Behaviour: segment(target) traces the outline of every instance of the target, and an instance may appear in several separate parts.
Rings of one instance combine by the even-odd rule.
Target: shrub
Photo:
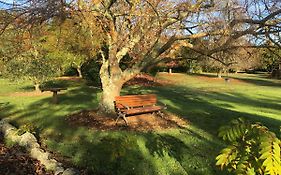
[[[101,86],[101,82],[99,74],[100,66],[101,66],[100,64],[95,61],[97,60],[90,60],[85,63],[84,63],[82,67],[82,71],[83,77],[87,80],[87,84],[92,85],[97,87]]]
[[[280,175],[281,170],[280,151],[281,143],[277,136],[266,127],[259,123],[251,123],[240,118],[232,121],[229,125],[223,126],[219,129],[219,136],[230,144],[225,148],[221,152],[216,158],[217,162],[215,164],[221,167],[221,169],[227,168],[230,172],[234,172],[236,174],[245,174],[250,175],[259,174]]]

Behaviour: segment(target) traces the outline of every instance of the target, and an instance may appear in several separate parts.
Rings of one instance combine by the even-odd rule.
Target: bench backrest
[[[115,97],[115,104],[116,108],[123,109],[121,108],[126,108],[125,106],[131,107],[148,106],[155,105],[157,102],[157,98],[155,94],[149,94],[145,95],[133,95],[119,96]]]

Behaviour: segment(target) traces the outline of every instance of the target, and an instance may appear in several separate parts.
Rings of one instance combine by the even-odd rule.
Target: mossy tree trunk
[[[120,93],[124,83],[131,79],[135,76],[141,71],[141,67],[129,68],[123,71],[121,69],[119,66],[119,60],[125,55],[123,54],[118,54],[117,49],[117,48],[113,43],[109,49],[108,58],[106,58],[104,53],[100,54],[102,55],[103,62],[99,72],[102,85],[102,95],[99,107],[99,111],[103,113],[110,114],[114,114],[115,112],[114,101],[116,96],[120,96]]]

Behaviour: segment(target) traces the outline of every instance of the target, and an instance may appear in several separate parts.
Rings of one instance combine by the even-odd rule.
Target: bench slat
[[[135,108],[129,109],[123,112],[128,115],[139,114],[143,113],[152,112],[158,111],[162,109],[162,107],[158,106],[148,106],[150,107]]]
[[[151,97],[156,98],[156,95],[154,94],[144,94],[140,95],[128,95],[120,96],[116,96],[115,99],[119,99],[120,97],[120,99],[125,98],[144,98]]]
[[[122,108],[126,106],[132,107],[145,106],[150,106],[156,104],[157,101],[119,101],[117,102],[116,103],[116,107],[118,107]]]
[[[156,105],[157,101],[156,95],[152,94],[148,94],[150,95],[133,95],[121,96],[115,97],[115,103],[117,108],[125,108],[125,106],[131,107],[148,106]]]

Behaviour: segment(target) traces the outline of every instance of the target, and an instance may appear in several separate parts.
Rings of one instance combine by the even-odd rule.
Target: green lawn
[[[199,175],[226,174],[215,167],[215,158],[224,144],[217,137],[217,131],[220,126],[235,118],[242,117],[255,121],[260,121],[274,131],[278,132],[281,122],[281,81],[268,79],[264,74],[244,74],[232,75],[232,79],[227,83],[223,80],[215,79],[213,74],[193,75],[177,74],[169,75],[160,73],[159,78],[170,81],[173,85],[149,88],[136,86],[124,88],[123,94],[157,93],[159,99],[168,106],[168,110],[190,121],[189,127],[185,129],[173,129],[154,132],[98,131],[82,127],[69,126],[65,121],[66,115],[85,109],[93,109],[97,108],[100,90],[86,86],[82,83],[78,84],[72,83],[67,85],[69,90],[59,96],[60,105],[50,105],[51,96],[44,96],[24,97],[10,94],[12,93],[30,91],[30,87],[28,83],[22,85],[13,83],[0,79],[0,117],[10,117],[15,125],[19,127],[26,124],[34,126],[36,134],[40,139],[41,143],[59,155],[63,155],[65,160],[76,166],[89,169],[94,174],[138,174],[142,175],[159,174],[172,174],[179,175],[184,174]]]

